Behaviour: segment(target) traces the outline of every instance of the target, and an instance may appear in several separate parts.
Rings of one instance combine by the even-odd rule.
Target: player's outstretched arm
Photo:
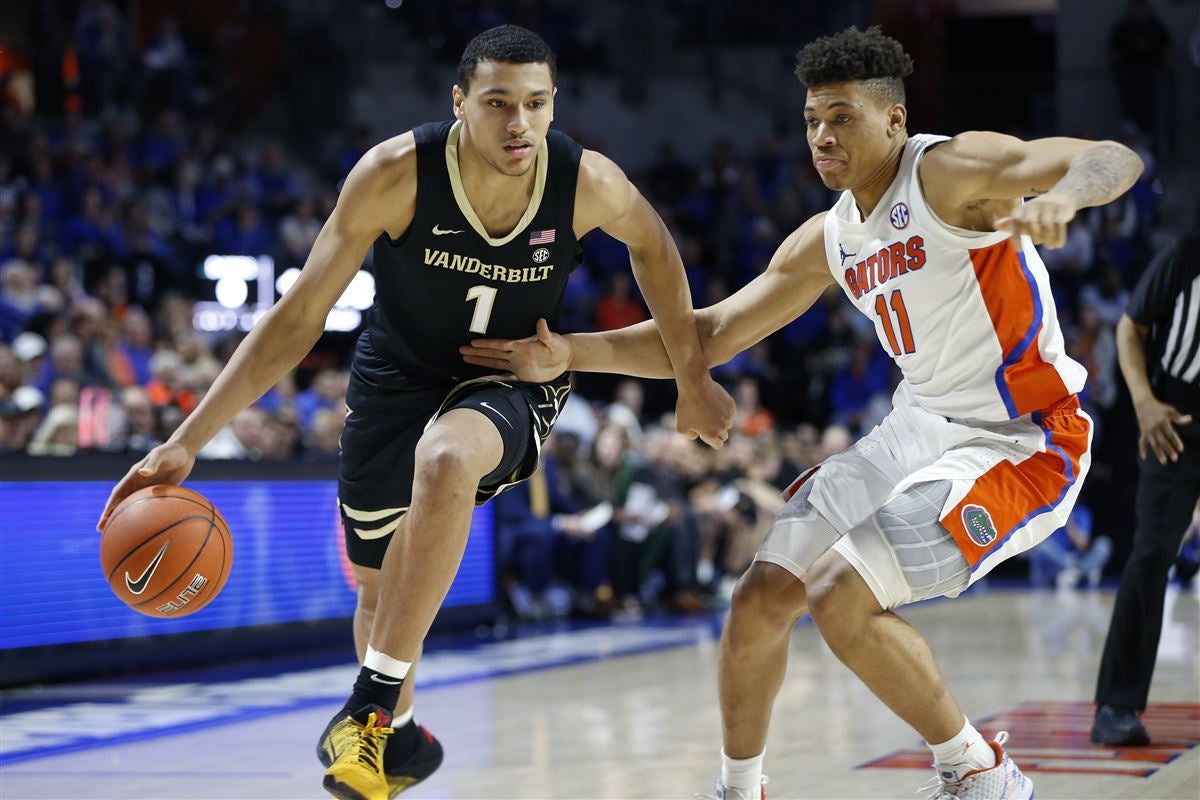
[[[569,370],[616,373],[635,377],[668,379],[674,377],[671,362],[660,336],[656,322],[652,320],[614,330],[596,333],[562,335],[551,331],[545,319],[539,319],[533,336],[517,340],[492,338],[474,339],[469,346],[460,347],[460,352],[467,363],[506,372],[523,381],[547,382]],[[697,328],[702,342],[707,342],[704,352],[707,366],[711,367],[723,362],[708,356],[712,346],[708,336],[711,329],[711,308],[698,310],[695,315]]]
[[[724,363],[740,352],[751,347],[807,310],[833,281],[824,257],[823,213],[807,221],[778,248],[765,272],[725,300],[696,312],[696,323],[707,368]],[[480,339],[461,349],[465,359],[472,364],[505,370],[523,380],[546,381],[568,369],[595,372],[608,372],[648,378],[672,378],[672,367],[654,320],[607,332],[561,335],[550,332],[543,320],[536,335],[522,340]]]
[[[302,272],[288,293],[261,318],[235,352],[197,408],[166,442],[133,466],[112,491],[97,526],[103,528],[114,508],[133,491],[157,483],[180,483],[189,475],[198,451],[239,412],[251,404],[298,364],[321,336],[328,313],[358,271],[371,244],[385,229],[397,234],[410,223],[415,196],[415,151],[411,133],[378,145],[364,156],[347,178],[335,208],[316,239]]]
[[[1033,242],[1055,248],[1065,245],[1067,224],[1081,208],[1106,204],[1120,197],[1133,185],[1145,166],[1134,151],[1113,141],[1092,141],[1061,137],[1024,141],[1008,135],[990,132],[966,132],[933,149],[922,162],[920,170],[927,196],[937,212],[974,203],[1034,197],[1007,216],[995,221],[995,229],[1032,237]]]
[[[710,377],[696,330],[695,318],[685,271],[673,238],[656,212],[616,165],[598,153],[585,150],[580,162],[575,215],[575,230],[582,232],[598,227],[627,245],[635,278],[656,323],[678,387],[676,419],[679,432],[718,447],[726,439],[734,417],[734,400]]]

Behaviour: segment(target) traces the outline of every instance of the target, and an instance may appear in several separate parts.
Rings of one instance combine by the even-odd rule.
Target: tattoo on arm
[[[1052,191],[1071,194],[1075,197],[1079,208],[1104,204],[1115,199],[1130,188],[1143,169],[1142,161],[1133,151],[1121,145],[1106,142],[1095,145],[1077,156],[1064,176],[1054,187]]]

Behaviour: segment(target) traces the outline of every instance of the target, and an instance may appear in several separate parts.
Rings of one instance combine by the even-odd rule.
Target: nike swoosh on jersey
[[[436,225],[432,228],[432,233],[437,236],[455,234],[460,234],[464,232],[463,230],[447,230],[441,229]]]
[[[140,576],[135,580],[130,578],[128,571],[125,574],[126,585],[130,592],[136,595],[140,595],[146,588],[169,546],[171,540],[167,540],[154,558]]]

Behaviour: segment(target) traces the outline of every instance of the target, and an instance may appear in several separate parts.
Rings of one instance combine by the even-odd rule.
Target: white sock
[[[395,729],[401,728],[408,724],[413,719],[414,713],[414,706],[410,706],[408,710],[400,714],[395,715],[392,719],[390,726]]]
[[[363,665],[369,669],[389,677],[397,679],[404,679],[413,663],[398,660],[380,652],[368,646]]]
[[[765,751],[756,756],[744,759],[731,759],[722,749],[722,769],[721,782],[726,787],[747,791],[755,789],[761,782],[763,762]]]
[[[938,744],[927,743],[933,754],[935,763],[947,765],[968,765],[973,769],[986,769],[994,766],[996,762],[995,753],[979,732],[964,717],[964,725],[957,735],[945,742]]]

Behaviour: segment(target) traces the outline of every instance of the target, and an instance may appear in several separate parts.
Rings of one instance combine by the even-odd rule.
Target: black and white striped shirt
[[[1185,236],[1155,257],[1139,280],[1126,312],[1134,322],[1151,328],[1151,351],[1149,355],[1154,367],[1154,384],[1159,384],[1163,380],[1200,388],[1200,231]]]

